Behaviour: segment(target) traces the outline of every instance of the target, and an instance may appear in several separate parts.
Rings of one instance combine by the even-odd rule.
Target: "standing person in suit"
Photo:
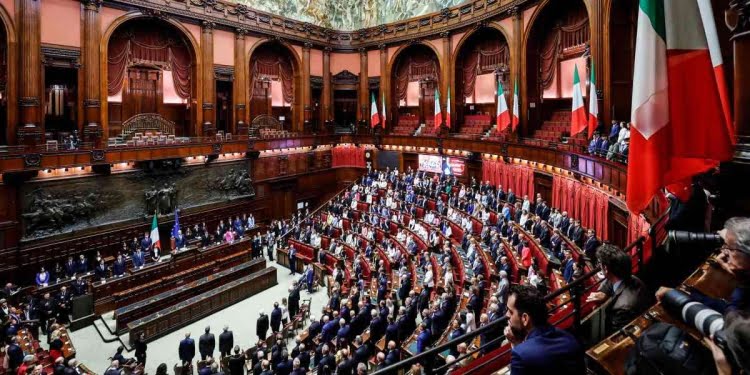
[[[545,374],[578,375],[587,373],[584,362],[584,351],[574,336],[567,332],[550,325],[547,320],[547,309],[543,297],[536,288],[529,286],[519,286],[514,287],[509,298],[507,311],[508,325],[505,329],[505,337],[512,344],[511,361],[511,375],[536,374]]]
[[[564,258],[562,261],[563,277],[567,284],[571,282],[573,278],[573,266],[575,262],[573,258],[572,259],[572,254],[570,249],[566,249],[562,252],[564,253]]]
[[[271,313],[270,321],[270,325],[273,333],[277,333],[280,329],[282,316],[282,312],[279,306],[279,302],[274,302],[274,307]]]
[[[140,242],[140,248],[142,252],[146,253],[150,250],[152,245],[152,241],[150,237],[150,233],[148,232],[144,232],[144,237]]]
[[[584,247],[584,252],[589,259],[595,259],[597,253],[597,249],[601,244],[597,238],[593,229],[589,229],[587,234],[587,238]]]
[[[294,246],[295,245],[290,245],[289,252],[289,260],[290,270],[290,275],[294,275],[296,272],[296,250]]]
[[[139,364],[145,366],[147,357],[147,345],[145,341],[145,333],[140,333],[134,344],[135,354],[135,358]]]
[[[77,263],[76,273],[82,275],[84,275],[88,273],[88,262],[84,254],[80,254],[79,256],[79,260]]]
[[[425,323],[421,323],[419,327],[419,333],[417,339],[417,347],[416,354],[424,352],[427,347],[431,344],[432,337],[431,332],[429,328]]]
[[[133,267],[135,269],[142,269],[145,264],[145,256],[143,251],[139,248],[135,252],[132,257]]]
[[[190,337],[190,333],[185,333],[185,338],[180,341],[178,351],[179,357],[182,362],[183,366],[187,365],[192,366],[192,362],[195,356],[195,344],[194,340]]]
[[[652,296],[643,282],[632,274],[632,262],[630,256],[613,245],[606,244],[599,247],[597,251],[597,257],[601,265],[606,281],[602,284],[597,292],[591,293],[586,302],[602,302],[608,299],[605,309],[605,333],[608,335],[622,328],[640,314],[653,303]]]
[[[124,260],[122,254],[118,254],[117,258],[114,263],[113,266],[113,276],[115,277],[119,277],[123,276],[126,268],[126,265]]]
[[[225,326],[222,333],[219,336],[219,347],[221,354],[222,358],[229,356],[233,346],[234,346],[233,333],[234,332],[230,331],[228,326]]]
[[[204,331],[205,333],[199,337],[199,351],[201,355],[201,360],[206,360],[206,357],[213,357],[213,353],[216,345],[215,337],[210,331],[210,327],[206,326]]]
[[[260,315],[256,322],[256,332],[258,336],[259,340],[265,341],[267,333],[269,327],[269,321],[268,317],[262,309],[259,314]]]
[[[234,353],[229,359],[228,365],[229,371],[229,375],[244,375],[245,371],[245,367],[246,359],[244,355],[242,354],[239,346],[234,346]]]
[[[294,319],[298,312],[299,312],[300,292],[296,282],[293,282],[289,289],[288,304],[288,310],[290,319]]]

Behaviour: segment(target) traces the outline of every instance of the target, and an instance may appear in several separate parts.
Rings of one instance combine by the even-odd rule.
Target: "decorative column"
[[[386,123],[382,124],[383,129],[388,129],[387,123],[395,113],[392,107],[388,104],[391,96],[388,94],[390,85],[390,75],[387,71],[388,53],[386,44],[379,44],[380,56],[380,79],[379,98],[381,105],[381,115],[384,108],[386,112]]]
[[[83,136],[86,141],[95,143],[97,147],[102,147],[102,140],[108,138],[110,134],[102,128],[101,120],[100,77],[100,53],[101,27],[100,11],[102,0],[82,0],[84,17],[83,23],[84,29],[83,54],[82,58],[83,62],[83,66],[84,86],[83,90],[84,98],[83,102],[84,110],[84,121]]]
[[[325,47],[323,51],[323,83],[321,103],[322,101],[322,108],[320,112],[321,120],[321,125],[326,126],[328,121],[333,120],[332,115],[332,94],[330,70],[330,54],[332,49],[329,47]]]
[[[442,101],[441,106],[443,110],[444,116],[447,116],[447,97],[448,87],[451,86],[451,48],[452,46],[450,34],[448,31],[440,33],[442,44],[443,62],[441,72],[441,77],[440,88]],[[451,105],[452,112],[455,107],[455,105]],[[452,122],[451,123],[454,127],[456,125]],[[453,90],[455,94],[455,89],[453,89]]]
[[[310,131],[311,120],[311,93],[310,70],[310,50],[313,43],[307,42],[303,44],[302,63],[302,81],[303,85],[302,89],[303,111],[303,130],[306,132]]]
[[[248,134],[248,126],[246,120],[247,95],[248,89],[247,77],[248,73],[246,64],[245,45],[247,30],[239,28],[235,32],[234,61],[233,101],[235,104],[235,114],[236,124],[233,132],[242,135]]]
[[[213,48],[213,30],[215,26],[214,22],[203,21],[201,29],[201,48],[202,58],[202,74],[203,88],[202,92],[203,100],[202,106],[203,114],[203,122],[201,131],[197,134],[204,136],[212,136],[215,132],[214,120],[215,112],[215,86]]]
[[[20,56],[20,93],[19,97],[20,115],[20,127],[17,132],[18,144],[35,144],[42,143],[44,136],[44,127],[42,121],[41,91],[42,87],[41,64],[41,27],[40,14],[41,0],[21,0],[17,2],[20,25],[20,46],[19,50]]]
[[[366,122],[368,118],[367,114],[369,107],[369,99],[368,95],[369,89],[369,80],[367,67],[369,62],[367,60],[368,56],[366,48],[359,48],[360,63],[359,102],[359,109],[357,118],[362,122]]]
[[[726,23],[731,31],[734,61],[734,74],[726,74],[728,78],[734,76],[733,89],[733,118],[737,143],[734,158],[731,162],[722,164],[720,177],[721,181],[721,211],[725,217],[719,219],[726,219],[732,216],[744,216],[750,207],[750,199],[742,184],[737,184],[738,180],[750,174],[750,67],[747,62],[750,57],[750,0],[732,0],[725,16]]]
[[[513,40],[509,41],[512,49],[510,65],[511,73],[511,86],[507,90],[515,90],[515,84],[518,83],[520,91],[522,68],[521,62],[523,33],[523,14],[517,6],[510,9],[513,26]],[[523,109],[521,98],[522,96],[519,92],[519,127],[523,128],[526,120],[526,113]],[[511,109],[515,105],[513,95],[511,95],[511,99],[509,103]]]

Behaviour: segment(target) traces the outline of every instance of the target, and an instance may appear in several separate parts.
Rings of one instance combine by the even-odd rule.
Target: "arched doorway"
[[[638,2],[623,0],[612,0],[609,18],[609,39],[610,85],[610,116],[612,120],[623,121],[629,121],[631,109],[634,59],[635,55],[635,41],[637,30]]]
[[[158,120],[160,124],[153,129],[154,134],[160,132],[166,136],[194,136],[194,130],[191,124],[195,122],[195,111],[192,104],[197,92],[196,75],[196,54],[191,42],[183,31],[168,22],[152,18],[140,17],[125,21],[113,30],[107,42],[106,65],[107,88],[105,93],[107,97],[108,137],[122,136],[127,139],[139,132],[150,131],[140,126],[139,119]]]
[[[505,36],[495,28],[485,27],[476,31],[464,39],[458,47],[455,62],[455,122],[460,128],[461,134],[474,135],[480,135],[496,124],[495,117],[497,102],[497,83],[502,82],[506,96],[506,103],[510,103],[512,96],[512,89],[510,59],[510,49]]]
[[[0,145],[14,144],[16,139],[15,131],[16,127],[17,104],[16,91],[17,85],[13,84],[16,80],[16,65],[15,54],[16,38],[11,19],[7,11],[4,6],[0,5],[0,123],[2,127],[0,130]]]
[[[302,127],[301,118],[301,89],[302,89],[300,64],[296,55],[289,47],[279,41],[263,41],[251,50],[250,55],[250,108],[251,124],[253,119],[263,116],[271,116],[279,121],[282,129],[292,131],[301,131]]]
[[[569,134],[574,67],[577,67],[582,84],[588,84],[590,33],[590,23],[586,7],[582,0],[550,1],[536,14],[524,48],[526,69],[526,101],[528,109],[528,119],[526,128],[520,131],[523,136],[539,138],[551,141],[560,141]],[[586,85],[582,94],[587,95]]]
[[[402,48],[395,53],[395,57],[390,65],[391,82],[390,87],[390,105],[386,108],[396,108],[395,122],[393,128],[395,132],[410,134],[421,124],[425,125],[421,134],[435,134],[437,130],[434,125],[434,108],[435,92],[440,88],[440,64],[437,54],[432,48],[422,44],[414,44]]]

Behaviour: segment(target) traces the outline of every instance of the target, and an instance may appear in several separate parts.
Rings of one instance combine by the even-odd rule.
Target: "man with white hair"
[[[259,317],[256,322],[256,333],[260,341],[261,340],[265,340],[270,324],[268,316],[265,314],[264,310],[260,310]]]
[[[510,284],[508,279],[508,275],[506,271],[502,270],[499,273],[500,280],[498,284],[497,291],[495,295],[500,303],[503,305],[503,310],[505,309],[504,307],[507,303],[507,296],[510,288]]]

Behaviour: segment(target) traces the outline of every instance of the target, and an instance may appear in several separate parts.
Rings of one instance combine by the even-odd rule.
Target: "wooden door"
[[[426,123],[428,119],[434,118],[435,102],[434,104],[435,98],[436,81],[427,81],[420,83],[421,96],[420,107],[421,108],[420,123]]]
[[[123,98],[124,106],[123,110],[125,115],[123,119],[128,119],[136,114],[147,113],[159,113],[158,106],[161,94],[161,70],[135,67],[128,70],[128,74],[127,89]]]

